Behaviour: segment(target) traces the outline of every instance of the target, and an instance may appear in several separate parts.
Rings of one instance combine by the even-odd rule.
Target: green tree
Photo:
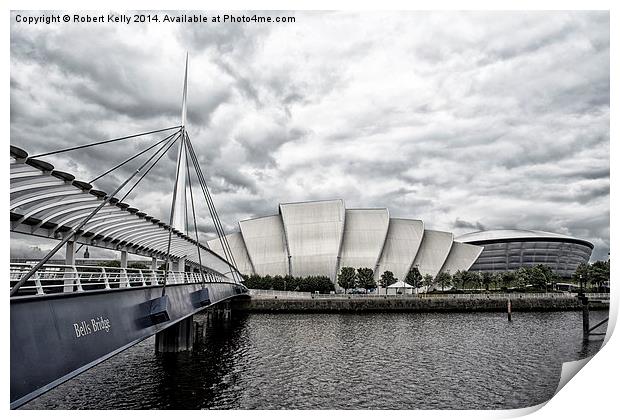
[[[446,287],[450,287],[452,282],[452,277],[449,272],[441,272],[436,276],[435,281],[441,288],[442,292],[444,291]]]
[[[602,287],[604,283],[609,282],[610,278],[610,265],[609,261],[595,261],[590,267],[590,282],[594,285],[596,285],[599,291]]]
[[[529,270],[525,267],[520,267],[515,273],[516,278],[515,281],[515,286],[520,289],[524,289],[531,282]]]
[[[462,270],[457,270],[452,277],[453,284],[455,288],[462,290],[466,289],[465,288],[465,284],[466,278],[465,272],[461,271]]]
[[[384,288],[386,288],[386,296],[387,294],[387,287],[396,282],[397,280],[394,276],[393,272],[389,271],[386,271],[381,275],[380,280],[380,285]]]
[[[374,273],[372,269],[368,268],[358,268],[356,278],[356,287],[364,288],[366,291],[378,287],[374,279]]]
[[[482,278],[480,274],[478,272],[470,271],[465,271],[467,272],[463,272],[463,277],[462,281],[464,290],[466,288],[475,289],[479,288],[482,282]]]
[[[590,276],[591,272],[589,263],[580,263],[573,274],[572,278],[575,283],[579,284],[583,283],[584,287],[591,281]]]
[[[481,283],[487,292],[488,291],[490,286],[493,281],[493,275],[490,271],[486,271],[482,273],[481,279]]]
[[[423,277],[423,284],[427,289],[427,293],[435,284],[435,278],[430,274],[425,274]]]
[[[136,262],[128,264],[128,268],[144,270],[146,270],[148,269],[147,265],[141,262]]]
[[[342,267],[338,275],[338,285],[344,289],[346,295],[347,290],[355,287],[356,273],[355,269],[351,267]]]
[[[510,289],[512,286],[516,284],[517,281],[517,277],[514,271],[507,271],[501,274],[501,287],[505,289]]]
[[[415,288],[420,288],[423,284],[423,278],[420,272],[419,271],[418,267],[412,267],[409,271],[405,279],[405,282],[411,285]]]
[[[547,277],[544,268],[540,265],[536,265],[538,266],[528,268],[529,275],[531,284],[538,290],[542,291],[546,291],[547,283]]]
[[[107,261],[102,261],[96,264],[99,266],[103,267],[120,268],[120,261],[118,260],[111,260]]]
[[[494,272],[492,275],[492,282],[493,286],[492,289],[495,290],[499,289],[500,286],[502,282],[502,274],[498,272]]]

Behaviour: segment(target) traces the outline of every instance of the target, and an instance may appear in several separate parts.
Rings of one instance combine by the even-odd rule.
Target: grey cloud
[[[389,207],[391,216],[421,218],[427,227],[459,232],[508,227],[550,230],[582,237],[596,244],[593,258],[604,258],[609,250],[609,12],[401,12],[397,13],[295,12],[297,23],[289,25],[210,24],[131,27],[69,25],[53,30],[11,25],[11,143],[35,153],[178,124],[184,53],[190,51],[189,132],[226,230],[236,230],[238,220],[277,212],[277,202],[333,198],[344,198],[349,207]],[[115,147],[44,158],[86,181],[164,136],[152,136],[148,139],[116,143]],[[161,219],[168,215],[176,158],[173,148],[127,201]],[[136,166],[129,165],[97,182],[96,187],[111,192]],[[201,239],[215,234],[203,199],[197,206]],[[11,247],[27,253],[36,242],[20,248],[23,239],[12,239]],[[258,12],[271,15],[291,12]]]

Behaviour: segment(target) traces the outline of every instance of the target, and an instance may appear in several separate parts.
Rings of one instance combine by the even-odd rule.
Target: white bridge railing
[[[62,293],[79,292],[91,290],[109,290],[117,288],[139,287],[163,285],[166,277],[166,272],[162,270],[156,270],[110,267],[48,264],[41,267],[20,289],[19,295],[41,295],[55,293]],[[203,270],[203,274],[196,272],[188,272],[168,271],[166,284],[202,283],[204,276],[204,282],[210,283],[217,282],[233,282],[227,277],[211,270]],[[29,264],[13,263],[10,266],[10,287],[14,286],[34,265]]]

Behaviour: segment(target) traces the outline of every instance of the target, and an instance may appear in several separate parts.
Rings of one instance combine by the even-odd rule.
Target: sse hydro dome
[[[469,270],[476,271],[490,271],[495,272],[512,271],[521,267],[541,264],[549,266],[554,272],[562,277],[571,277],[578,265],[589,261],[594,245],[588,241],[560,234],[531,230],[492,230],[468,233],[457,238],[461,242],[483,246],[484,250]]]
[[[279,204],[279,214],[239,221],[239,232],[226,235],[239,272],[244,274],[305,276],[318,275],[328,276],[335,284],[338,272],[342,267],[373,268],[377,281],[384,271],[391,271],[397,279],[404,280],[411,267],[417,267],[422,275],[429,274],[433,276],[445,271],[452,273],[469,269],[484,249],[479,246],[455,241],[453,233],[426,229],[421,219],[391,218],[387,208],[355,209],[345,209],[344,200],[317,201]],[[223,255],[219,238],[208,241],[209,247],[218,254]]]

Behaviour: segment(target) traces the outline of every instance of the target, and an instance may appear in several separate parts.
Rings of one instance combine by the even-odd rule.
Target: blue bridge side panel
[[[238,296],[244,296],[247,290],[242,286],[229,283],[207,283],[208,293],[200,292],[201,284],[170,285],[166,287],[168,320],[160,323],[154,323],[151,316],[152,302],[162,295],[162,287],[123,288],[104,291],[12,298],[10,306],[11,387],[10,391],[11,407],[15,408],[85,370],[138,342],[213,304]]]

